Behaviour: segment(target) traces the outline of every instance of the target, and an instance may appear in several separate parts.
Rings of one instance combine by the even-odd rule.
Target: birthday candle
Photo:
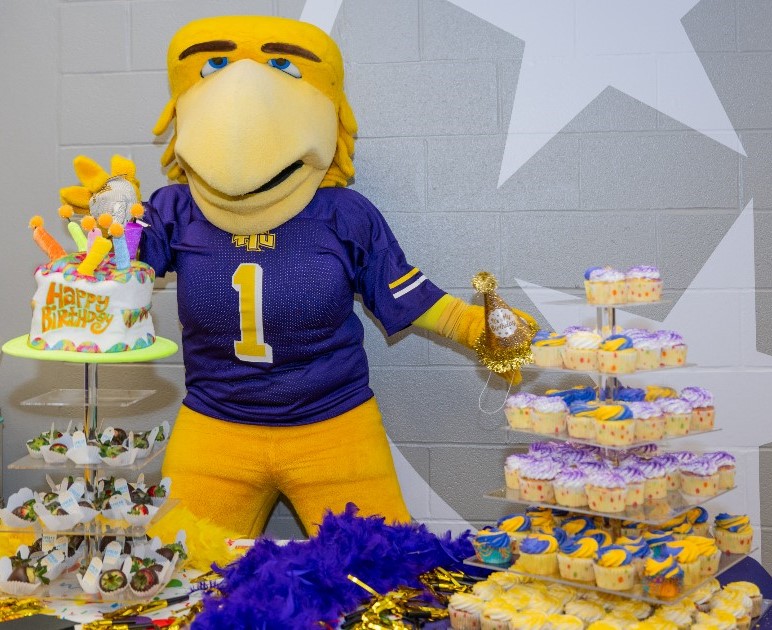
[[[82,275],[92,276],[96,268],[99,264],[108,254],[112,246],[111,241],[99,235],[94,241],[90,248],[88,253],[76,270]]]
[[[81,226],[88,236],[87,243],[87,250],[89,252],[94,242],[101,234],[101,230],[96,227],[97,223],[93,216],[87,214],[81,221]]]
[[[113,248],[115,253],[115,265],[117,269],[124,270],[129,268],[131,259],[130,257],[126,239],[124,235],[124,228],[121,224],[116,222],[109,227],[109,232],[112,237]]]
[[[133,221],[128,223],[124,226],[124,230],[127,247],[131,259],[136,259],[143,228],[141,224]]]
[[[79,224],[72,220],[74,213],[74,208],[68,204],[64,204],[59,208],[58,213],[60,217],[67,220],[67,228],[74,241],[78,251],[85,251],[87,247],[87,240]]]
[[[66,256],[66,252],[56,240],[56,239],[47,232],[44,228],[43,218],[37,215],[30,220],[29,227],[33,228],[33,239],[37,244],[48,256],[50,261]]]

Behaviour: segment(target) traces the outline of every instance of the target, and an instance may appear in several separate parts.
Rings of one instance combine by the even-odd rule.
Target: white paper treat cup
[[[98,446],[88,445],[87,446],[74,448],[68,450],[67,455],[68,459],[79,465],[94,464],[98,464],[102,462],[99,456],[99,450]]]

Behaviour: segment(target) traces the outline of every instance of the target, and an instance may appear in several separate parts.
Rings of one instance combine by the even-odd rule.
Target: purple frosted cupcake
[[[628,407],[632,413],[635,420],[634,424],[635,442],[657,441],[664,437],[666,423],[665,416],[657,403],[641,401],[628,403]]]
[[[666,498],[668,490],[667,479],[667,470],[664,464],[660,462],[658,456],[647,460],[640,459],[637,463],[637,468],[641,470],[645,476],[644,489],[645,499],[648,501],[654,501]]]
[[[519,491],[520,482],[519,479],[519,472],[524,463],[534,460],[533,458],[526,454],[514,454],[507,457],[505,461],[505,465],[504,469],[505,473],[505,482],[507,487]]]
[[[690,403],[692,408],[691,431],[708,431],[714,429],[715,417],[714,398],[712,393],[708,390],[700,387],[686,387],[680,392],[680,397]]]
[[[659,368],[661,363],[662,343],[659,337],[656,333],[648,332],[633,338],[633,346],[636,351],[636,370],[640,371],[645,370],[654,370]]]
[[[680,489],[680,464],[678,458],[671,453],[663,453],[654,458],[661,463],[665,469],[666,475],[666,479],[668,491],[676,491]]]
[[[703,456],[695,459],[690,462],[680,466],[680,483],[681,491],[686,494],[695,497],[706,498],[714,496],[719,492],[719,479],[718,464],[708,456]]]
[[[594,511],[612,513],[623,512],[625,508],[626,483],[623,477],[617,472],[610,470],[589,473],[587,487],[586,486],[589,507]]]
[[[689,402],[680,398],[658,398],[655,402],[661,409],[665,417],[665,435],[670,437],[687,435],[690,431],[692,422],[692,408]]]
[[[532,460],[522,465],[519,472],[520,488],[520,499],[540,503],[555,503],[553,481],[561,470],[562,465],[550,459],[544,459]]]
[[[532,427],[534,432],[545,435],[558,435],[565,434],[566,430],[566,421],[568,414],[568,407],[562,399],[557,397],[543,397],[539,396],[533,401],[532,410]]]
[[[586,270],[584,276],[586,299],[589,304],[599,305],[624,304],[627,300],[627,289],[626,274],[619,270],[608,266],[604,267],[593,267]]]
[[[505,402],[505,413],[507,420],[509,426],[514,429],[521,429],[532,430],[532,405],[537,396],[526,392],[522,392],[508,397]]]
[[[657,332],[658,339],[661,345],[661,356],[660,360],[663,367],[681,367],[686,364],[687,352],[687,346],[682,336],[675,331],[669,330],[661,330]]]
[[[628,466],[619,468],[618,472],[624,480],[626,484],[625,506],[637,508],[643,505],[645,501],[645,488],[646,476],[640,468],[636,466]]]
[[[723,451],[718,451],[704,455],[717,463],[719,474],[719,490],[734,488],[735,484],[736,462],[736,458],[730,453]]]
[[[647,265],[640,265],[627,268],[625,275],[626,278],[628,302],[641,303],[655,302],[661,299],[663,285],[659,269],[655,266]]]
[[[555,500],[558,505],[571,508],[584,507],[588,505],[588,500],[585,488],[588,481],[588,476],[583,470],[576,468],[569,468],[559,473],[553,480],[553,484]]]

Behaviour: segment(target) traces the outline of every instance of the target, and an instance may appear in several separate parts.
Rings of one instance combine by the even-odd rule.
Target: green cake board
[[[175,354],[179,348],[176,343],[166,338],[158,337],[151,346],[136,350],[108,353],[82,353],[60,350],[46,351],[36,350],[27,345],[28,335],[26,334],[7,341],[2,347],[2,352],[11,356],[37,360],[70,362],[75,363],[103,363],[108,364],[131,363],[137,363],[158,360]]]

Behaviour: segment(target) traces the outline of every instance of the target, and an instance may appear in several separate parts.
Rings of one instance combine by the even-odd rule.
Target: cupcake
[[[532,403],[538,397],[533,394],[523,392],[510,396],[506,399],[504,409],[508,424],[512,429],[521,429],[532,430]]]
[[[658,334],[647,331],[643,332],[633,336],[627,335],[631,338],[636,354],[636,363],[635,367],[636,371],[646,371],[660,369],[662,347]]]
[[[513,553],[517,553],[519,549],[519,545],[520,541],[529,535],[531,531],[531,520],[526,514],[512,514],[502,518],[495,524],[499,529],[507,533],[510,539],[510,545]]]
[[[663,453],[652,458],[654,459],[662,464],[665,469],[665,472],[668,492],[680,490],[680,471],[681,461],[679,457],[671,453]]]
[[[583,630],[585,624],[581,619],[575,616],[566,614],[550,614],[547,618],[548,627],[552,630]]]
[[[555,503],[553,481],[561,469],[561,464],[551,459],[530,460],[522,465],[519,472],[520,482],[520,499],[540,503]]]
[[[687,347],[682,336],[675,331],[665,330],[656,331],[661,345],[661,365],[664,367],[680,367],[686,364],[687,351]]]
[[[558,505],[571,508],[584,507],[588,505],[588,500],[585,488],[588,481],[588,475],[580,469],[574,468],[568,468],[559,473],[553,480],[553,485],[555,501]]]
[[[479,561],[487,564],[504,565],[510,565],[512,558],[512,552],[510,538],[507,532],[505,532],[495,527],[485,527],[478,531],[472,542],[476,556]]]
[[[677,598],[683,590],[684,573],[673,556],[666,556],[662,559],[648,558],[645,564],[642,579],[644,595],[657,599],[665,600]]]
[[[532,427],[534,432],[546,435],[557,435],[564,434],[566,430],[566,421],[568,414],[568,407],[564,401],[558,397],[548,397],[538,397],[533,401],[532,410]]]
[[[661,299],[663,285],[659,269],[655,266],[639,265],[628,268],[625,273],[625,277],[627,286],[627,298],[629,302],[638,303],[656,302]]]
[[[554,530],[556,526],[555,518],[551,509],[546,507],[539,507],[535,506],[526,508],[526,514],[531,521],[531,528],[533,532],[542,533],[548,533]]]
[[[583,537],[589,537],[595,539],[598,543],[599,547],[604,547],[613,544],[613,539],[611,535],[608,531],[600,529],[595,528],[589,529],[584,532]]]
[[[486,603],[478,597],[470,593],[457,592],[451,595],[448,604],[448,610],[451,627],[455,630],[481,630],[481,616]]]
[[[711,615],[714,615],[718,612],[731,614],[735,619],[737,630],[747,630],[750,628],[751,620],[750,614],[741,600],[730,597],[722,597],[716,602],[712,603]]]
[[[625,506],[635,508],[643,505],[645,501],[645,488],[646,476],[640,468],[633,466],[620,467],[618,471],[626,483]]]
[[[593,472],[589,475],[587,487],[588,504],[592,511],[614,513],[625,511],[625,505],[626,485],[623,477],[617,472],[610,470]]]
[[[678,398],[678,392],[674,389],[670,387],[652,385],[645,387],[645,400],[650,402],[652,401],[656,401],[663,398]]]
[[[633,444],[635,437],[635,422],[632,412],[624,403],[600,405],[594,412],[596,434],[595,441],[599,444],[610,446],[624,446]]]
[[[687,521],[692,525],[694,535],[706,537],[709,531],[709,524],[708,520],[709,516],[707,510],[700,506],[696,506],[688,511],[685,516]]]
[[[702,578],[701,571],[700,551],[697,545],[687,539],[682,540],[676,540],[665,544],[665,552],[669,555],[674,556],[678,562],[684,573],[684,588],[689,589],[699,584]]]
[[[756,584],[746,581],[737,581],[726,584],[725,590],[731,592],[735,591],[743,594],[749,597],[752,603],[751,617],[757,617],[761,615],[763,598],[759,588]]]
[[[593,584],[595,579],[593,565],[599,546],[595,539],[586,537],[569,538],[559,547],[558,558],[559,575],[564,579]]]
[[[737,620],[734,615],[724,610],[713,610],[709,613],[700,611],[695,614],[695,622],[691,628],[707,628],[711,630],[737,630]]]
[[[569,407],[576,402],[586,402],[595,401],[597,398],[597,393],[595,388],[590,386],[585,386],[579,385],[565,390],[551,389],[545,392],[545,396],[556,396],[562,398]]]
[[[504,467],[506,487],[518,491],[520,487],[519,472],[524,463],[532,461],[532,457],[526,454],[512,454],[506,458]]]
[[[633,539],[639,538],[642,534],[642,532],[648,530],[649,525],[637,521],[625,520],[620,523],[621,536]]]
[[[566,344],[563,354],[563,359],[564,367],[568,369],[580,371],[596,371],[598,368],[597,352],[602,340],[601,335],[590,331],[579,330],[570,334],[566,335]]]
[[[656,402],[662,411],[665,417],[665,436],[670,437],[687,435],[691,429],[692,409],[690,403],[679,398],[657,398]]]
[[[563,368],[563,362],[562,356],[566,341],[566,337],[557,333],[540,330],[534,337],[531,343],[531,350],[535,365],[540,367],[551,368]]]
[[[728,452],[722,451],[715,452],[706,454],[705,457],[709,458],[718,465],[719,481],[719,490],[735,488],[736,458]]]
[[[609,545],[598,550],[594,570],[597,587],[618,591],[626,591],[632,589],[635,584],[635,571],[632,561],[632,556],[628,550],[623,547],[615,545]]]
[[[613,544],[621,546],[628,550],[632,556],[632,563],[636,572],[636,576],[640,578],[642,574],[645,561],[649,554],[649,547],[645,540],[640,536],[634,537],[620,536]]]
[[[510,622],[513,616],[519,613],[518,608],[508,601],[503,596],[495,599],[487,601],[481,614],[481,630],[510,630]]]
[[[708,431],[714,428],[715,415],[714,400],[712,393],[708,390],[700,387],[693,386],[682,389],[679,397],[690,403],[692,407],[692,418],[691,431]]]
[[[687,539],[691,544],[695,545],[699,552],[700,556],[700,573],[701,579],[715,575],[718,571],[721,556],[721,552],[718,548],[715,539],[707,537],[693,535]]]
[[[614,398],[616,400],[624,402],[641,402],[646,400],[646,393],[644,389],[631,387],[620,386],[616,390]]]
[[[586,270],[584,276],[584,281],[587,303],[597,305],[605,305],[622,304],[627,301],[627,292],[626,273],[607,266],[605,267],[592,267]]]
[[[548,628],[547,621],[548,617],[545,613],[538,611],[523,611],[513,615],[510,621],[510,628],[515,628],[527,630],[542,630]]]
[[[610,374],[629,374],[636,371],[637,354],[632,341],[629,337],[622,335],[612,335],[607,338],[599,345],[597,355],[598,365],[598,369],[601,373]]]
[[[642,533],[642,537],[646,542],[649,548],[650,556],[656,559],[661,559],[667,556],[665,544],[676,541],[674,537],[670,532],[663,530],[647,530]]]
[[[595,436],[595,420],[594,415],[595,411],[600,404],[596,401],[579,401],[572,403],[569,407],[569,414],[567,418],[567,431],[569,436],[576,439],[594,440]]]
[[[656,403],[642,401],[626,403],[634,418],[634,442],[655,441],[659,441],[664,437],[665,431],[665,417],[661,409]]]
[[[723,553],[730,554],[746,554],[750,552],[753,540],[753,530],[747,515],[731,515],[726,513],[722,513],[716,516],[714,523],[714,533],[717,546]]]
[[[687,522],[684,522],[680,524],[669,529],[674,537],[676,541],[683,540],[689,537],[694,535],[693,528],[691,524]],[[664,525],[662,529],[666,529]]]
[[[690,496],[700,497],[705,498],[714,496],[718,494],[719,486],[719,480],[718,465],[711,459],[707,457],[700,457],[689,463],[681,465],[680,470],[680,475],[681,491]]]
[[[567,518],[561,523],[561,527],[566,533],[568,537],[578,537],[588,530],[594,528],[594,522],[589,516],[579,515],[572,515]]]
[[[570,614],[578,617],[588,624],[602,619],[605,615],[605,608],[600,604],[583,599],[578,599],[565,604],[565,610],[566,614]]]
[[[656,459],[651,459],[647,460],[639,460],[636,465],[645,474],[644,489],[644,493],[647,501],[653,501],[666,498],[668,490],[666,476],[666,469],[664,465]]]
[[[558,575],[558,543],[555,537],[545,534],[533,534],[520,541],[520,554],[514,566],[515,570],[537,575],[552,576]]]

